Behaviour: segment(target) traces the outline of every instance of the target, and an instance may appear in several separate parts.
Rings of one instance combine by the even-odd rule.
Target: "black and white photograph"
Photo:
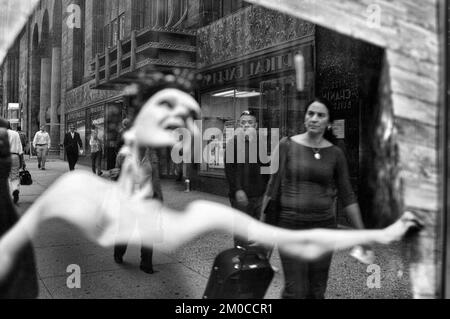
[[[241,315],[270,318],[287,300],[338,299],[450,299],[450,120],[449,103],[450,2],[441,0],[0,0],[0,299],[89,299],[172,300],[170,316],[190,318]]]

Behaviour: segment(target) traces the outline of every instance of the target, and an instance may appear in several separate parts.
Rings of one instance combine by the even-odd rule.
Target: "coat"
[[[75,132],[74,131],[74,135],[73,139],[70,132],[69,132],[65,134],[64,141],[64,146],[67,154],[78,154],[79,150],[78,145],[80,148],[80,150],[83,146],[79,133]]]

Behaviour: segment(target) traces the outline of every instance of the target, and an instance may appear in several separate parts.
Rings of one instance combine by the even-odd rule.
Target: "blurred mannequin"
[[[188,81],[175,75],[145,74],[130,90],[134,94],[137,105],[142,105],[130,129],[125,135],[125,143],[124,147],[129,154],[123,164],[120,177],[117,183],[107,181],[92,174],[80,171],[67,174],[56,181],[41,197],[37,199],[17,225],[0,240],[0,278],[4,278],[11,268],[18,254],[31,237],[35,236],[39,225],[50,219],[61,219],[80,229],[86,237],[103,246],[111,246],[118,242],[142,245],[159,243],[158,248],[163,252],[170,251],[203,234],[213,231],[235,232],[236,235],[245,236],[266,246],[278,245],[279,249],[298,258],[310,260],[315,259],[333,250],[350,248],[356,245],[373,243],[387,244],[400,239],[412,227],[416,225],[414,216],[408,213],[399,221],[387,228],[380,230],[343,231],[322,229],[318,230],[296,231],[282,229],[261,223],[232,208],[208,201],[195,201],[182,211],[175,211],[165,207],[160,201],[151,198],[154,191],[151,184],[138,188],[136,176],[142,176],[138,163],[140,147],[164,147],[176,145],[179,137],[173,132],[177,128],[188,130],[195,139],[200,134],[193,121],[200,115],[200,107],[194,98],[188,93],[189,89]],[[136,239],[131,236],[138,220],[141,238]]]

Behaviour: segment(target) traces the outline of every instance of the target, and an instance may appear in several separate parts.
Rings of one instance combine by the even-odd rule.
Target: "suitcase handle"
[[[266,255],[262,252],[256,251],[251,251],[244,249],[246,252],[247,253],[243,256],[238,257],[239,261],[241,265],[245,263],[245,260],[249,258],[250,257],[256,257],[260,259],[261,260],[267,259]]]

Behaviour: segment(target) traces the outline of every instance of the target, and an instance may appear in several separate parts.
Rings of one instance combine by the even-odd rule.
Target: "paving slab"
[[[81,288],[77,289],[68,289],[66,281],[66,277],[54,277],[42,279],[52,293],[53,297],[59,299],[147,299],[200,299],[206,286],[206,279],[200,276],[196,273],[180,264],[166,264],[164,269],[152,275],[147,274],[130,270],[106,271],[86,274],[81,277]]]

